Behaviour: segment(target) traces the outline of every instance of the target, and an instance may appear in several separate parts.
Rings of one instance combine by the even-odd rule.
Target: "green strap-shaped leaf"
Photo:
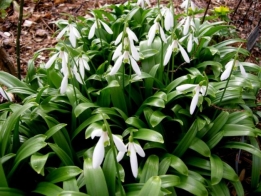
[[[228,142],[223,146],[221,147],[226,148],[232,148],[244,150],[252,154],[257,156],[257,157],[261,158],[261,151],[257,148],[250,144],[245,143],[241,142]]]
[[[163,138],[161,134],[153,130],[149,129],[141,128],[143,129],[140,129],[136,132],[133,133],[133,136],[135,139],[139,139],[149,141],[157,142],[162,143],[164,142]]]
[[[195,137],[192,142],[192,143],[189,148],[197,152],[203,156],[208,157],[210,157],[211,152],[210,151],[210,150],[207,144],[202,140],[196,137]]]
[[[166,154],[166,157],[170,157],[171,159],[171,161],[170,166],[174,169],[178,171],[180,173],[186,176],[188,175],[188,169],[185,163],[178,157],[174,155],[170,154]]]
[[[81,103],[75,107],[74,112],[75,116],[78,117],[86,110],[90,108],[94,108],[98,107],[96,104],[92,103],[87,102],[89,103]]]
[[[63,164],[68,166],[70,165],[74,165],[74,163],[72,159],[68,156],[68,154],[57,145],[56,144],[48,143],[48,144],[51,148],[61,160],[63,163]]]
[[[235,188],[237,195],[238,196],[244,196],[245,194],[244,193],[244,189],[240,181],[232,182],[234,181],[231,182]]]
[[[256,156],[257,155],[253,155],[252,159],[252,163],[251,180],[251,187],[252,189],[256,189],[258,187],[260,179],[261,163],[261,158]],[[254,147],[259,148],[260,148],[256,138],[252,137],[249,137],[250,142]]]
[[[25,193],[17,189],[6,187],[0,187],[0,195],[3,196],[24,196],[25,194]]]
[[[45,180],[49,182],[54,183],[65,181],[74,177],[80,174],[82,171],[81,169],[75,166],[63,166],[65,167],[60,167],[51,171],[46,177]]]
[[[0,71],[0,83],[5,86],[10,88],[11,87],[22,87],[26,88],[30,90],[30,88],[25,84],[27,83],[23,82],[16,77],[8,73],[9,72]]]
[[[180,180],[181,180],[180,184],[176,185],[176,187],[180,188],[189,192],[197,196],[207,196],[208,194],[208,192],[204,185],[195,179],[189,176],[188,177],[182,176],[180,176]]]
[[[218,184],[221,180],[222,180],[224,171],[223,170],[223,163],[221,159],[216,155],[211,154],[213,155],[210,156],[211,174],[211,184],[214,185]]]
[[[39,153],[35,154],[34,154],[31,156],[30,163],[31,166],[34,170],[35,171],[39,174],[42,174],[40,175],[44,176],[44,167],[50,153],[43,155]]]
[[[5,152],[8,147],[7,145],[8,145],[10,137],[11,132],[13,129],[15,125],[21,114],[25,112],[27,110],[34,106],[38,106],[36,105],[38,104],[31,102],[20,107],[12,113],[10,117],[8,117],[8,118],[3,125],[0,133],[1,155],[1,157],[5,155],[6,154]]]
[[[40,182],[37,186],[35,190],[34,190],[31,192],[42,194],[40,195],[51,196],[56,196],[60,194],[63,190],[63,189],[56,185],[52,183],[48,182]]]
[[[8,187],[8,183],[6,177],[2,163],[1,161],[0,163],[0,177],[1,175],[0,182],[0,187]]]
[[[159,160],[158,156],[154,155],[150,155],[147,159],[142,170],[140,179],[140,183],[144,183],[150,178],[153,176],[157,176],[158,175],[159,165]]]
[[[79,192],[79,189],[76,178],[74,177],[72,178],[71,178],[67,180],[63,181],[63,189],[66,191],[72,191]],[[81,175],[84,173],[82,172],[80,175]]]
[[[85,159],[84,160],[84,177],[87,190],[87,193],[91,195],[92,196],[109,196],[108,190],[105,178],[102,170],[100,167],[96,168],[93,168],[92,165],[92,160],[89,158]]]
[[[159,111],[154,111],[150,117],[150,125],[153,127],[157,126],[165,117],[168,117],[161,112]]]
[[[173,175],[162,175],[158,177],[162,178],[161,179],[161,187],[166,188],[173,187],[179,184],[180,184],[180,180],[179,176]]]
[[[57,196],[91,196],[89,195],[84,193],[73,191],[63,191]]]
[[[219,183],[215,185],[211,185],[211,182],[208,183],[210,188],[210,194],[214,196],[230,196],[230,193],[227,185],[223,180],[219,182]]]
[[[158,174],[161,175],[165,175],[167,173],[167,169],[168,170],[172,160],[171,157],[165,157],[160,163],[159,167],[159,171]]]
[[[30,156],[41,149],[47,145],[46,141],[45,143],[46,136],[44,135],[37,135],[33,137],[32,137],[23,143],[19,149],[18,148],[17,154],[14,161],[14,165],[13,165],[12,169],[8,175],[8,178],[11,177],[11,176],[16,169],[18,165],[19,165],[22,160]]]
[[[127,124],[137,128],[145,128],[146,126],[146,125],[140,118],[136,117],[130,117],[125,121],[126,123]]]
[[[197,118],[190,127],[186,134],[185,135],[178,144],[178,145],[175,149],[173,153],[175,155],[179,157],[181,157],[187,150],[192,143],[192,142],[196,135],[198,130],[197,127]]]
[[[61,123],[59,124],[58,124],[50,128],[45,134],[47,136],[46,140],[51,137],[57,132],[63,128],[63,127],[67,126],[67,124]]]
[[[208,145],[210,149],[214,148],[221,140],[224,136],[224,131],[221,131],[219,132],[211,138],[209,138],[211,139],[207,141],[207,145]]]
[[[256,137],[258,134],[257,130],[252,128],[248,126],[235,124],[228,124],[224,125],[222,129],[224,132],[224,136],[251,136]]]
[[[146,182],[141,190],[138,195],[139,196],[143,196],[147,195],[147,196],[151,195],[158,196],[160,194],[161,184],[161,178],[158,176],[154,176],[152,177]]]

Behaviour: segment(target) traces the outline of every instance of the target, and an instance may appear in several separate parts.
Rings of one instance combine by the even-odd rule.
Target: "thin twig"
[[[20,3],[19,18],[18,23],[17,38],[16,43],[16,47],[17,63],[17,69],[18,73],[17,74],[19,79],[21,79],[21,71],[20,56],[20,43],[21,29],[23,17],[23,10],[24,0],[21,0]]]

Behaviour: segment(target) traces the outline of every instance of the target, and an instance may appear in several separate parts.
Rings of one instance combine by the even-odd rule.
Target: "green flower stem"
[[[98,29],[97,27],[98,31],[98,33],[101,45],[101,48],[103,48],[103,43],[101,38],[100,29],[100,24],[96,16],[95,15],[95,19],[97,24]]]
[[[171,81],[170,82],[174,80],[174,70],[175,66],[174,68],[175,59],[174,52],[172,52],[172,60],[171,64],[172,66],[171,71],[172,69],[171,74]]]
[[[112,148],[114,161],[115,163],[117,176],[117,180],[120,188],[121,196],[124,196],[125,195],[121,185],[120,174],[117,160],[116,149],[115,145],[113,141],[112,133],[109,125],[106,119],[103,114],[101,114],[103,118],[106,129],[107,130],[110,141],[110,144]]]
[[[161,57],[160,61],[159,74],[159,80],[162,81],[164,69],[163,62],[163,41],[161,38]]]

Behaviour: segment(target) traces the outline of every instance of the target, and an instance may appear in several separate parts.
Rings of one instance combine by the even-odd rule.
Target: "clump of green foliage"
[[[0,83],[8,87],[7,92],[15,94],[21,102],[16,104],[10,101],[0,104],[0,195],[13,195],[18,196],[28,194],[49,195],[97,196],[132,195],[180,195],[186,193],[202,196],[207,195],[230,195],[230,187],[233,186],[239,196],[244,196],[244,190],[233,165],[227,164],[217,152],[221,150],[239,149],[249,152],[253,157],[251,188],[258,191],[261,162],[261,152],[256,139],[261,133],[255,126],[259,121],[260,113],[251,110],[257,106],[256,95],[260,87],[260,67],[252,63],[241,62],[240,58],[248,54],[247,50],[236,46],[245,41],[240,39],[227,39],[217,44],[213,38],[221,31],[231,27],[224,21],[204,21],[196,15],[199,11],[190,0],[185,0],[181,6],[185,12],[181,14],[175,14],[173,5],[152,7],[146,7],[146,2],[139,0],[138,4],[129,2],[92,10],[92,18],[77,17],[56,21],[60,30],[57,38],[60,42],[51,50],[50,59],[36,68],[34,62],[42,50],[38,52],[28,64],[28,73],[22,81],[4,72],[0,72]],[[235,141],[230,139],[244,136],[245,140]]]

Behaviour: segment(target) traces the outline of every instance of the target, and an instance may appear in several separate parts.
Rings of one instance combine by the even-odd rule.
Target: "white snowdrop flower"
[[[148,0],[138,0],[137,3],[137,5],[143,7],[141,8],[145,8],[145,4],[148,4],[146,5],[151,6],[150,1]]]
[[[181,92],[184,91],[191,90],[195,93],[192,99],[190,106],[190,112],[191,116],[193,114],[198,103],[198,101],[200,94],[203,96],[206,94],[206,86],[201,86],[198,84],[185,84],[181,85],[177,87],[176,86],[176,90]]]
[[[130,161],[132,173],[135,178],[137,177],[138,173],[138,164],[136,152],[137,153],[142,157],[145,157],[145,153],[141,146],[140,145],[133,142],[129,142],[126,146],[128,148],[128,152],[127,153],[129,157],[130,155]],[[120,151],[117,156],[117,161],[119,162],[123,157],[125,153],[126,152]]]
[[[164,8],[164,14],[163,12],[164,18],[164,26],[167,31],[169,31],[172,27],[173,29],[174,23],[174,19],[173,14],[170,8],[166,8],[165,10]]]
[[[112,34],[113,34],[113,32],[109,26],[105,23],[102,21],[98,19],[96,20],[95,20],[93,24],[90,29],[88,37],[88,39],[92,39],[94,37],[95,31],[100,24],[102,25],[107,33]],[[97,24],[97,20],[98,21],[99,24]]]
[[[60,89],[60,93],[63,94],[65,93],[68,85],[68,81],[69,73],[67,72],[65,72],[64,76],[61,83]]]
[[[105,150],[104,148],[109,145],[110,145],[110,141],[109,139],[108,132],[103,130],[102,129],[97,129],[92,132],[91,136],[92,140],[95,136],[100,137],[97,144],[94,149],[93,154],[93,162],[92,164],[94,169],[100,166],[104,158]],[[115,145],[119,152],[123,152],[124,154],[127,150],[126,147],[120,138],[113,134],[112,135],[113,141]]]
[[[3,98],[9,101],[12,101],[13,100],[12,96],[13,95],[7,92],[0,86],[0,96],[1,94]]]
[[[195,36],[191,33],[192,34],[189,34],[188,38],[187,51],[190,52],[191,52],[191,51],[193,47],[193,43],[196,42],[194,43],[199,44],[198,39],[197,37],[193,37]]]
[[[164,66],[167,65],[170,59],[171,55],[173,51],[178,51],[178,50],[180,51],[183,58],[187,63],[190,63],[190,59],[187,53],[183,47],[181,45],[178,40],[173,40],[172,44],[168,46],[166,54],[164,58],[163,66],[164,64]]]
[[[67,24],[67,26],[60,32],[56,38],[57,40],[61,39],[61,38],[65,33],[69,33],[69,38],[70,42],[74,48],[75,46],[76,48],[76,42],[77,38],[80,38],[81,37],[79,31],[77,29],[75,24],[71,24],[67,22],[69,21],[64,21],[60,23]]]
[[[195,5],[193,2],[194,1],[188,0],[184,0],[180,6],[182,9],[187,10],[189,9],[187,8],[191,7],[192,10],[195,11],[196,6]]]
[[[55,54],[47,61],[46,65],[45,63],[45,68],[48,69],[51,67],[54,62],[55,61],[56,61],[59,54],[59,52]]]
[[[234,60],[232,60],[228,62],[225,66],[225,70],[222,74],[220,80],[222,81],[227,79],[230,75],[233,68]],[[234,69],[237,69],[239,66],[242,75],[245,77],[247,76],[246,72],[242,64],[237,60],[235,62]]]
[[[90,69],[88,62],[88,57],[85,55],[80,56],[82,57],[75,58],[75,62],[76,64],[73,68],[73,70],[72,70],[75,76],[75,77],[79,83],[83,84],[83,83],[82,79],[83,81],[85,74],[85,69],[89,71]]]
[[[64,51],[59,51],[59,52],[53,55],[48,61],[45,65],[45,68],[48,69],[52,66],[52,64],[58,59],[56,58],[60,58],[62,61],[62,67],[67,67],[68,59],[68,53]]]
[[[124,51],[124,53],[119,56],[109,74],[109,75],[113,75],[116,74],[120,67],[122,63],[126,63],[131,65],[134,71],[137,75],[141,75],[141,72],[139,67],[137,63],[134,58],[130,55],[129,51]]]
[[[160,36],[163,42],[166,43],[167,41],[163,30],[161,26],[160,27],[160,23],[156,21],[158,19],[156,19],[154,23],[151,27],[148,33],[148,45],[149,47],[152,43],[154,39],[156,34],[160,34]]]

